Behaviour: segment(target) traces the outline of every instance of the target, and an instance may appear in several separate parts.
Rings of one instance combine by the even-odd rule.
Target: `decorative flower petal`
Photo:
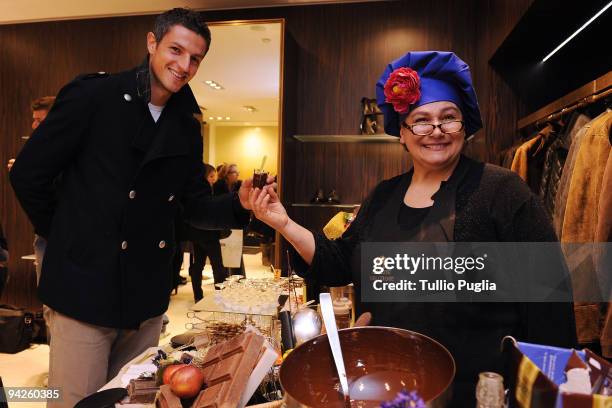
[[[416,71],[407,67],[401,67],[392,72],[386,82],[384,88],[385,101],[392,104],[395,111],[402,114],[407,113],[411,105],[417,102],[421,98],[420,89],[420,79]]]

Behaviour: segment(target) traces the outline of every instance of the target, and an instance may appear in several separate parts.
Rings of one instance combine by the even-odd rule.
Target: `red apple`
[[[168,366],[164,369],[162,378],[163,384],[170,384],[170,381],[172,376],[175,372],[181,368],[186,367],[186,364],[174,364]]]
[[[196,396],[200,391],[204,383],[204,376],[201,369],[192,365],[188,365],[177,370],[172,376],[170,380],[170,386],[173,393],[180,398],[191,398]]]

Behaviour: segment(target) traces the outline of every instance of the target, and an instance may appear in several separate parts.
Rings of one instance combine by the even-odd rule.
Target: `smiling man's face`
[[[172,93],[176,93],[193,78],[197,71],[201,62],[207,51],[208,45],[203,37],[195,32],[179,24],[171,27],[158,43],[153,33],[147,33],[147,45],[149,53],[149,61],[152,78],[152,104],[165,103]],[[153,95],[163,96],[163,101],[154,101]]]

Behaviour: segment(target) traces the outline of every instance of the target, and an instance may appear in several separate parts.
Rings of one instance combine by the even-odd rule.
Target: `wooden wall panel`
[[[300,144],[290,139],[292,134],[357,134],[360,117],[360,97],[375,95],[374,84],[388,62],[412,50],[452,50],[471,65],[485,121],[487,127],[468,148],[469,155],[483,159],[492,158],[512,134],[519,106],[512,94],[488,67],[488,59],[495,48],[508,33],[531,0],[432,0],[426,2],[407,0],[385,2],[208,12],[203,16],[209,21],[268,18],[285,18],[288,35],[283,106],[285,113],[283,126],[284,138],[282,190],[286,203],[309,200],[319,184],[327,191],[336,186],[345,202],[360,200],[380,180],[399,174],[409,167],[409,159],[399,146],[391,144],[349,144],[312,145]],[[29,133],[29,102],[34,97],[56,93],[62,85],[79,73],[86,72],[124,70],[140,62],[145,52],[145,34],[152,25],[153,16],[131,17],[0,26],[0,124],[1,134],[0,165],[17,154],[22,145],[21,136]],[[1,301],[33,307],[37,305],[33,288],[31,264],[19,260],[20,256],[31,253],[32,231],[9,186],[6,171],[0,172],[0,214],[11,248],[10,267],[13,279]]]
[[[479,63],[472,66],[472,70],[482,112],[484,130],[478,133],[471,145],[478,153],[474,154],[486,161],[499,164],[498,157],[500,152],[504,149],[511,146],[519,137],[516,127],[517,120],[525,114],[525,108],[515,93],[488,62],[498,48],[533,2],[533,0],[479,0],[478,4],[481,15],[488,18],[479,18],[476,31],[476,38],[479,44],[477,58]]]

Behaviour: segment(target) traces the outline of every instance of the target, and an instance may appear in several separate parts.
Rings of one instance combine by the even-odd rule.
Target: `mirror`
[[[204,161],[216,168],[222,164],[235,165],[218,172],[226,181],[215,183],[215,193],[223,192],[225,188],[236,189],[241,181],[253,176],[254,169],[259,169],[266,155],[264,170],[271,175],[280,175],[281,129],[281,103],[284,21],[280,19],[224,22],[209,22],[212,37],[210,50],[201,64],[198,73],[189,83],[202,112],[204,147]],[[269,265],[274,263],[274,244],[277,240],[274,231],[257,223],[244,232],[243,256],[250,277],[257,277],[270,271]],[[229,274],[244,274],[244,266],[241,271],[232,267]]]

